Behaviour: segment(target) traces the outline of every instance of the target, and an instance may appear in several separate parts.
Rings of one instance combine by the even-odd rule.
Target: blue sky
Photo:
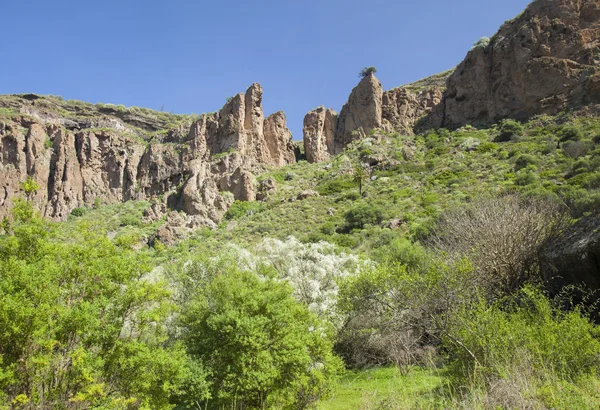
[[[453,67],[462,60],[473,43],[481,37],[493,35],[502,23],[520,13],[530,0],[423,0],[419,2],[402,0],[245,1],[137,0],[0,0],[1,35],[0,94],[29,92],[60,95],[65,98],[145,107],[180,113],[198,113],[218,110],[229,96],[242,92],[253,82],[260,82],[264,90],[263,103],[266,115],[283,109],[295,139],[302,138],[302,121],[306,112],[322,104],[339,110],[358,81],[358,73],[364,66],[375,66],[386,90]]]

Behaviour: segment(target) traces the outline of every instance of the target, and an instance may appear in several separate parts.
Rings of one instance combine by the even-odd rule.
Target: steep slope
[[[296,162],[291,135],[285,124],[285,116],[280,111],[265,119],[262,107],[262,87],[254,83],[248,90],[233,97],[218,113],[204,114],[198,118],[159,113],[141,109],[68,102],[34,95],[0,97],[0,145],[1,159],[0,188],[0,216],[7,215],[12,199],[21,193],[20,184],[29,176],[41,186],[31,199],[44,216],[62,220],[75,208],[91,204],[98,200],[111,203],[136,199],[155,199],[161,203],[160,210],[184,210],[189,216],[188,225],[215,225],[234,199],[220,194],[224,191],[231,192],[236,199],[254,200],[253,173],[267,166],[277,166]]]

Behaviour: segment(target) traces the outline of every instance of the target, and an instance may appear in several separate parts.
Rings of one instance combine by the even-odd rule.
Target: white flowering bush
[[[356,256],[337,251],[336,245],[325,242],[303,244],[294,237],[289,237],[286,241],[270,238],[265,239],[256,249],[254,256],[264,263],[274,268],[282,279],[286,280],[293,286],[295,299],[308,306],[311,311],[321,317],[334,315],[338,291],[338,281],[351,275],[355,275],[371,265],[369,261],[362,261]]]
[[[326,242],[304,244],[292,236],[284,240],[268,238],[252,249],[247,249],[231,244],[227,245],[217,258],[199,258],[185,263],[183,267],[181,293],[188,294],[211,277],[234,267],[243,271],[254,272],[261,276],[274,272],[279,279],[288,282],[294,290],[293,295],[297,301],[307,306],[311,312],[335,325],[341,324],[341,318],[336,311],[336,304],[340,280],[356,275],[373,267],[373,262],[362,260],[356,256],[342,252],[334,245]]]

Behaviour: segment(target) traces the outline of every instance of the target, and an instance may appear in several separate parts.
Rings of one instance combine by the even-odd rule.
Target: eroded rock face
[[[264,137],[267,153],[267,162],[271,165],[282,166],[295,163],[296,159],[292,139],[292,135],[286,124],[286,116],[281,110],[265,118],[264,125]]]
[[[418,91],[412,91],[404,87],[399,87],[383,93],[382,106],[383,128],[389,131],[396,131],[406,135],[413,135],[415,126],[420,119],[432,112],[437,105],[441,103],[443,94],[442,90],[438,87],[434,87]]]
[[[305,153],[307,161],[312,163],[325,161],[335,154],[335,135],[337,124],[337,113],[331,109],[326,109],[322,105],[306,114],[303,125],[304,143]]]
[[[98,198],[105,202],[111,203],[135,199],[153,199],[155,204],[147,216],[152,221],[174,210],[185,212],[184,223],[173,217],[179,224],[172,229],[191,229],[196,226],[215,226],[234,200],[256,200],[254,173],[268,166],[280,166],[296,161],[291,132],[287,129],[285,114],[278,112],[264,119],[262,105],[262,88],[255,82],[246,93],[234,96],[218,113],[202,115],[198,120],[181,121],[171,129],[165,130],[151,142],[145,142],[144,138],[130,133],[134,126],[154,132],[162,123],[144,111],[144,116],[122,113],[113,118],[109,108],[102,108],[102,118],[61,118],[56,109],[56,101],[37,96],[13,96],[2,102],[13,111],[27,114],[0,117],[0,218],[8,214],[14,197],[22,195],[20,184],[30,175],[41,187],[30,199],[43,216],[64,220],[74,208],[92,204]],[[84,107],[87,113],[98,114],[98,109],[90,105]],[[103,129],[94,128],[99,124],[106,125]]]
[[[444,103],[440,105],[441,123],[430,125],[454,128],[470,123],[491,123],[505,117],[510,117],[523,120],[537,114],[556,114],[566,107],[597,102],[599,98],[597,93],[598,71],[600,64],[600,3],[596,0],[536,0],[519,17],[504,24],[486,47],[477,47],[470,51],[448,80]]]
[[[382,123],[382,104],[383,92],[382,85],[372,72],[361,80],[357,86],[352,91],[347,102],[343,107],[339,115],[336,128],[335,143],[335,152],[341,152],[346,145],[355,140],[360,139],[369,134],[372,129],[381,127]]]
[[[400,132],[407,135],[413,135],[416,124],[427,115],[432,115],[435,108],[442,100],[443,91],[438,85],[417,88],[413,87],[400,87],[389,91],[383,92],[381,84],[374,74],[368,74],[352,91],[339,116],[332,109],[326,109],[322,106],[315,109],[306,114],[303,128],[305,153],[308,162],[322,162],[339,153],[351,142],[366,137],[373,129],[381,129],[391,132]]]

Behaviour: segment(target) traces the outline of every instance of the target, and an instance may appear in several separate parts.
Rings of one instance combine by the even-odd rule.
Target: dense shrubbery
[[[178,346],[166,345],[166,320],[173,308],[169,297],[170,293],[162,280],[149,274],[148,259],[124,245],[119,246],[92,231],[84,232],[80,244],[56,242],[53,226],[34,216],[29,204],[21,202],[15,208],[11,234],[0,238],[0,375],[0,403],[15,403],[23,409],[76,408],[157,409],[170,408],[169,397],[185,378],[188,370],[185,352]]]
[[[185,342],[189,352],[208,371],[210,383],[210,399],[206,402],[211,408],[262,409],[268,408],[303,409],[327,392],[331,381],[340,369],[340,362],[332,354],[326,325],[321,322],[304,307],[292,299],[292,288],[272,278],[260,277],[253,273],[231,270],[209,280],[186,306],[182,319]]]
[[[277,191],[264,203],[235,202],[217,229],[203,229],[175,247],[156,246],[149,250],[143,245],[163,222],[148,223],[142,216],[147,203],[135,202],[73,211],[74,218],[56,228],[35,218],[26,201],[17,202],[14,219],[1,222],[0,271],[0,390],[5,408],[78,408],[96,406],[100,408],[303,408],[326,393],[340,364],[331,353],[331,343],[351,367],[392,364],[405,375],[417,366],[445,369],[437,374],[443,381],[423,408],[597,408],[598,331],[576,307],[569,313],[562,312],[543,295],[537,256],[542,247],[573,218],[596,211],[600,205],[600,151],[594,138],[600,134],[600,122],[589,118],[557,119],[540,115],[524,125],[509,119],[487,130],[466,126],[454,131],[443,129],[412,137],[377,131],[377,136],[355,144],[327,165],[302,162],[261,175],[278,181]],[[355,172],[364,154],[385,159]],[[288,201],[307,188],[322,194],[302,201]],[[381,403],[382,408],[410,408],[403,401]],[[24,190],[30,200],[36,194],[34,185]],[[369,181],[362,196],[358,181]],[[151,271],[150,261],[162,266]],[[133,308],[122,314],[126,302]],[[101,234],[110,231],[112,242]]]
[[[263,210],[263,205],[259,202],[239,201],[235,201],[232,205],[227,212],[225,216],[226,219],[237,219],[252,215]]]

